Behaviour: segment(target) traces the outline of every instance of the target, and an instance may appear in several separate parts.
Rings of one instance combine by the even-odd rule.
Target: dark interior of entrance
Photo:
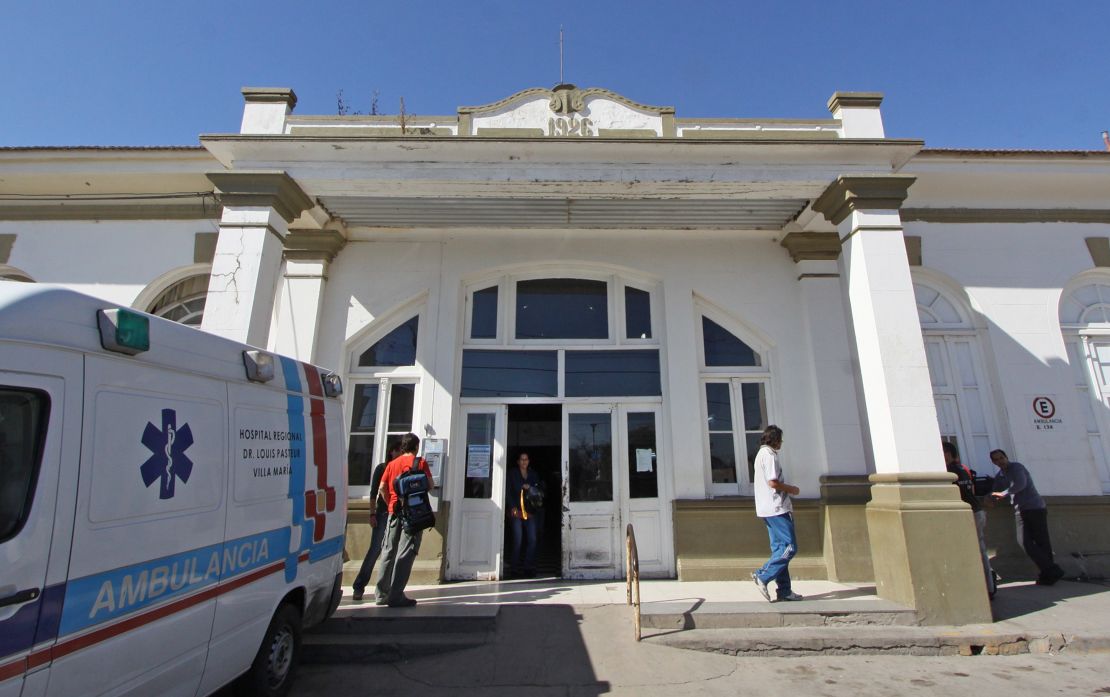
[[[509,405],[508,410],[507,445],[507,468],[515,468],[520,452],[528,452],[530,461],[530,468],[536,471],[544,485],[545,495],[538,533],[537,565],[536,572],[539,577],[560,577],[562,572],[561,558],[562,496],[561,456],[562,410],[560,405],[530,405]],[[506,525],[504,543],[505,568],[503,577],[508,577],[508,561],[512,543],[510,526]]]

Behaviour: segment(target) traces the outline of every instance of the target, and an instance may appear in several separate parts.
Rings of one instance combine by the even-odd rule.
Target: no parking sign
[[[1037,395],[1029,398],[1031,407],[1034,430],[1041,432],[1049,432],[1060,430],[1063,424],[1062,419],[1057,416],[1057,409],[1054,395]]]

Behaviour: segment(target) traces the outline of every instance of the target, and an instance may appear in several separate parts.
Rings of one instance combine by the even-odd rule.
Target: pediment
[[[551,88],[532,88],[520,91],[501,100],[484,105],[459,107],[460,121],[470,120],[472,135],[492,135],[577,136],[597,136],[612,132],[625,132],[659,136],[664,135],[663,121],[665,117],[673,118],[674,108],[669,106],[656,106],[639,103],[610,90],[594,87],[583,89],[571,84],[562,84]]]

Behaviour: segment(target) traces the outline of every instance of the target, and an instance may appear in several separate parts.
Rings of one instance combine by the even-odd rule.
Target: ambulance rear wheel
[[[293,605],[285,604],[278,608],[268,627],[261,645],[250,670],[241,678],[239,694],[263,697],[283,697],[289,691],[299,662],[301,647],[301,614]]]

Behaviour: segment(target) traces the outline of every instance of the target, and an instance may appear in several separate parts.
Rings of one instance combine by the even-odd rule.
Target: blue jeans
[[[354,591],[362,592],[368,583],[373,569],[379,557],[388,521],[388,512],[385,506],[379,504],[378,510],[375,516],[377,525],[373,526],[371,544],[358,574],[352,585]]]
[[[515,571],[534,571],[537,545],[538,518],[534,515],[530,515],[528,520],[512,517],[508,518],[511,531],[511,539],[510,568]],[[524,545],[524,552],[523,565],[521,565],[521,555],[522,541]]]
[[[796,553],[797,549],[797,544],[793,519],[791,513],[785,513],[780,515],[763,519],[768,531],[771,550],[771,557],[756,573],[757,577],[766,584],[776,581],[776,594],[779,599],[791,594],[791,581],[788,568],[789,563]]]

